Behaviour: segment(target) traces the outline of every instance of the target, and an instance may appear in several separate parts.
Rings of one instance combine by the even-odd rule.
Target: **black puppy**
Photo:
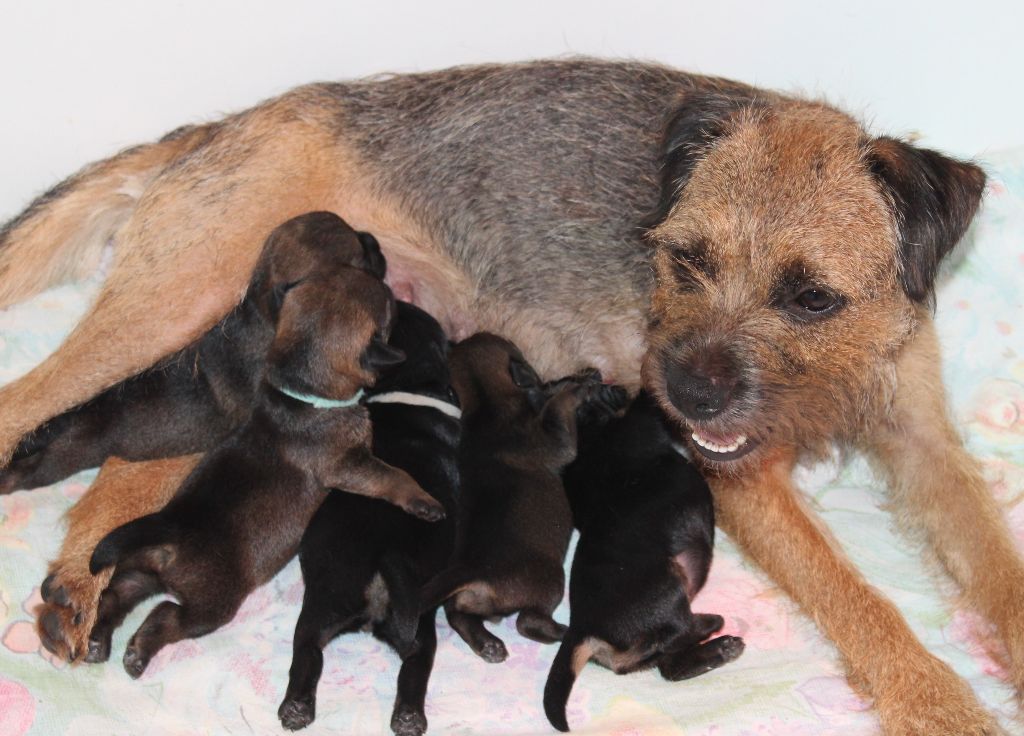
[[[571,512],[561,483],[561,472],[576,455],[576,411],[582,402],[600,399],[609,391],[592,375],[546,387],[513,344],[492,334],[480,333],[454,346],[450,360],[453,383],[463,409],[463,432],[460,450],[461,501],[457,525],[456,551],[452,566],[425,586],[421,596],[426,607],[446,601],[445,609],[450,624],[479,656],[490,662],[503,662],[508,653],[502,641],[484,628],[482,619],[518,613],[517,630],[526,637],[548,643],[559,640],[566,629],[550,617],[564,595],[564,559],[572,529]]]
[[[667,680],[692,678],[735,659],[743,652],[743,640],[728,635],[701,643],[724,625],[719,615],[691,613],[690,601],[704,585],[711,562],[714,537],[714,514],[709,487],[694,467],[678,452],[659,410],[649,396],[642,392],[621,418],[611,418],[602,406],[582,406],[579,415],[579,447],[577,459],[565,470],[564,483],[580,535],[570,575],[570,624],[551,667],[544,693],[544,709],[553,727],[567,732],[566,706],[574,681],[585,664],[592,659],[620,674],[656,666]]]
[[[229,621],[250,591],[271,578],[296,552],[304,530],[331,487],[383,499],[429,521],[443,517],[443,507],[404,472],[379,461],[371,453],[370,423],[366,408],[358,402],[364,387],[373,384],[378,366],[366,359],[372,341],[389,335],[394,307],[392,295],[384,283],[358,268],[339,268],[334,274],[308,277],[283,294],[275,336],[267,354],[266,368],[249,421],[205,455],[164,510],[117,527],[98,544],[89,563],[91,572],[117,565],[109,586],[100,599],[99,617],[90,638],[90,661],[104,659],[109,653],[111,632],[138,602],[157,591],[171,592],[180,602],[159,603],[132,638],[123,657],[126,671],[137,678],[155,653],[166,644],[207,634]],[[394,361],[405,356],[384,344]]]
[[[390,728],[398,735],[415,736],[427,731],[424,703],[436,647],[435,608],[419,614],[419,588],[447,564],[454,544],[454,519],[428,525],[380,501],[333,492],[315,514],[302,540],[299,554],[306,587],[302,610],[295,629],[289,684],[278,714],[284,727],[293,730],[307,726],[315,717],[316,690],[323,666],[322,648],[336,635],[369,626],[375,635],[392,646],[402,658]],[[451,513],[456,509],[458,478],[459,409],[450,385],[447,363],[448,343],[440,325],[424,311],[400,301],[390,345],[406,353],[406,362],[382,372],[367,400],[372,426],[374,455],[405,470]]]
[[[194,344],[162,360],[157,366],[111,387],[88,402],[55,417],[20,442],[7,469],[0,470],[0,493],[52,484],[80,470],[99,466],[111,455],[134,461],[184,455],[209,449],[248,418],[267,352],[275,332],[276,313],[285,290],[309,277],[328,274],[341,267],[357,266],[383,280],[386,265],[376,240],[368,233],[357,233],[335,214],[315,211],[292,219],[276,228],[267,239],[245,298],[232,312]]]

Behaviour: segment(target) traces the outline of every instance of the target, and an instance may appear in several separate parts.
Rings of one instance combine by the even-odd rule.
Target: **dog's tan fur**
[[[58,352],[24,378],[0,390],[0,458],[39,423],[187,343],[220,318],[240,296],[263,239],[273,226],[302,210],[331,209],[380,239],[395,291],[430,308],[453,335],[484,328],[514,340],[541,373],[552,377],[595,364],[608,377],[635,387],[642,378],[669,413],[683,420],[667,393],[665,365],[681,351],[702,352],[727,339],[751,366],[745,379],[760,381],[762,402],[729,414],[729,430],[747,432],[761,444],[744,458],[710,467],[721,523],[836,642],[856,683],[874,697],[886,734],[992,734],[1000,732],[963,683],[918,643],[895,609],[860,577],[804,507],[790,478],[794,462],[839,440],[866,446],[892,480],[894,504],[907,526],[921,531],[972,603],[996,625],[1006,645],[1018,693],[1024,688],[1024,616],[1017,605],[1024,570],[1002,518],[946,415],[933,327],[925,305],[935,270],[908,265],[900,194],[881,185],[872,160],[905,174],[902,143],[869,137],[854,120],[830,107],[646,65],[582,60],[466,69],[362,83],[305,87],[252,110],[158,144],[144,159],[117,158],[95,170],[144,182],[136,199],[108,210],[115,191],[87,171],[0,232],[7,245],[0,295],[18,299],[64,273],[84,229],[80,213],[87,210],[109,223],[118,257],[97,303]],[[657,204],[658,139],[694,111],[719,113],[723,103],[743,102],[716,133],[699,121],[678,149],[694,159],[691,173],[665,186],[675,198],[649,234],[657,277],[652,279],[638,221]],[[845,297],[843,308],[819,323],[787,322],[772,294],[785,271],[811,272]],[[963,185],[935,217],[957,219],[946,240],[957,239],[976,208],[984,176],[976,167],[941,159]],[[697,238],[714,273],[679,256]],[[86,554],[93,537],[70,537],[64,554]],[[10,284],[45,270],[24,290]]]

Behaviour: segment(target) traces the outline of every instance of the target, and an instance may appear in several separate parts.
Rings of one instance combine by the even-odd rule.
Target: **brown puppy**
[[[429,522],[444,517],[443,507],[403,471],[379,461],[370,453],[370,417],[359,402],[364,387],[373,384],[377,367],[366,363],[370,343],[389,334],[395,306],[388,288],[364,271],[347,267],[327,276],[311,276],[284,293],[277,328],[251,418],[203,458],[165,509],[120,526],[98,543],[89,564],[93,573],[116,565],[114,575],[100,602],[99,618],[90,638],[87,661],[100,662],[109,658],[111,633],[140,601],[160,590],[173,593],[179,601],[158,604],[129,642],[123,662],[130,676],[140,676],[154,654],[167,644],[207,634],[229,621],[252,589],[268,581],[295,553],[308,523],[331,487],[386,500]]]
[[[490,662],[502,662],[508,655],[503,642],[483,627],[483,618],[517,614],[516,629],[524,636],[547,644],[559,640],[566,629],[550,617],[564,595],[564,560],[572,530],[572,513],[559,475],[576,456],[576,411],[582,402],[612,390],[594,379],[562,382],[553,387],[546,387],[513,344],[492,334],[480,333],[456,345],[450,356],[451,379],[463,411],[463,431],[459,451],[460,497],[456,544],[451,566],[423,587],[423,609],[432,609],[443,601],[450,625],[480,657]]]
[[[132,461],[185,455],[207,450],[247,419],[264,367],[267,349],[274,338],[277,315],[283,293],[295,283],[345,267],[361,268],[383,280],[386,266],[376,240],[367,233],[357,233],[331,212],[310,212],[278,225],[266,240],[243,301],[195,343],[161,361],[158,365],[119,383],[94,398],[50,420],[20,442],[7,468],[0,470],[0,493],[52,484],[83,469],[99,466],[109,455]]]
[[[9,303],[82,271],[112,237],[117,258],[100,298],[62,347],[33,372],[0,391],[0,456],[11,451],[22,435],[52,416],[189,343],[228,312],[239,298],[263,237],[274,225],[303,210],[330,209],[380,237],[396,289],[429,309],[456,335],[486,328],[514,340],[543,375],[556,377],[593,364],[614,381],[638,387],[647,331],[652,350],[646,373],[649,387],[678,419],[716,403],[724,407],[714,422],[690,419],[723,475],[714,485],[720,521],[836,641],[855,678],[875,699],[888,734],[993,732],[992,722],[951,670],[924,650],[894,609],[852,569],[798,502],[789,472],[795,460],[827,439],[851,440],[875,455],[890,478],[897,513],[926,540],[1006,644],[1016,690],[1024,692],[1024,611],[1017,603],[1024,567],[988,490],[948,420],[928,302],[937,264],[959,239],[979,203],[984,177],[978,168],[886,138],[874,138],[849,117],[825,105],[651,65],[582,60],[456,69],[363,82],[309,85],[217,123],[181,131],[88,168],[46,195],[0,232],[0,303]],[[755,433],[752,412],[774,430]]]

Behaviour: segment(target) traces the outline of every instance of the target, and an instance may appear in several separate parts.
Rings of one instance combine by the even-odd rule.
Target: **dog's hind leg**
[[[412,653],[403,658],[398,677],[396,697],[391,719],[391,729],[398,736],[421,736],[427,731],[427,722],[425,714],[425,699],[430,675],[432,671],[437,644],[435,619],[436,609],[420,617],[418,624]]]
[[[98,601],[113,572],[113,567],[94,576],[89,571],[89,561],[98,542],[114,529],[134,519],[163,508],[199,459],[199,454],[184,457],[130,464],[113,458],[105,463],[94,483],[68,514],[69,528],[58,557],[49,567],[49,573],[40,588],[44,603],[37,610],[37,623],[44,645],[57,656],[72,662],[87,654],[89,634],[96,622]]]
[[[317,687],[323,670],[323,648],[339,633],[356,629],[366,620],[363,611],[367,602],[359,590],[333,591],[329,583],[317,588],[304,569],[307,586],[302,606],[293,637],[293,654],[286,693],[277,712],[283,728],[297,730],[307,726],[315,720]]]
[[[193,639],[209,634],[230,621],[237,610],[237,605],[231,606],[220,600],[215,601],[205,600],[210,606],[165,601],[156,606],[128,642],[123,660],[124,669],[133,678],[140,678],[154,655],[165,646],[186,639]]]
[[[981,707],[968,686],[945,664],[924,650],[894,606],[865,581],[798,500],[798,490],[792,485],[793,453],[780,453],[764,461],[763,471],[745,479],[724,477],[711,478],[718,522],[746,553],[812,617],[824,634],[836,644],[854,680],[873,694],[885,736],[919,736],[923,734],[957,734],[961,736],[989,736],[1002,733],[998,725]]]
[[[998,504],[982,476],[978,463],[964,448],[955,429],[950,425],[942,385],[938,343],[931,320],[924,320],[914,340],[905,348],[898,365],[898,383],[891,413],[869,437],[873,449],[890,478],[895,508],[904,526],[921,534],[962,589],[968,603],[994,624],[1009,653],[1011,678],[1019,698],[1024,698],[1024,564]]]
[[[93,306],[56,352],[23,377],[0,389],[0,462],[6,463],[19,440],[46,420],[189,344],[224,316],[242,297],[266,237],[277,224],[312,209],[328,209],[337,197],[345,164],[335,150],[334,134],[298,109],[287,97],[233,119],[205,144],[185,155],[151,181],[130,216],[115,236],[115,263]]]
[[[489,663],[499,663],[508,658],[508,652],[502,640],[490,632],[484,627],[482,617],[458,611],[450,600],[445,605],[445,611],[447,619],[450,625],[476,654]]]

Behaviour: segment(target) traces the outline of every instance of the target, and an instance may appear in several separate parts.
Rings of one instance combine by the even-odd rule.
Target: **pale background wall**
[[[973,157],[1023,142],[1024,2],[990,0],[902,4],[869,0],[841,4],[792,0],[753,3],[734,0],[635,0],[619,3],[579,0],[494,3],[457,0],[375,2],[198,0],[164,0],[160,3],[117,0],[0,0],[0,221],[15,213],[33,196],[87,162],[177,126],[232,111],[305,81],[350,77],[384,71],[424,70],[459,63],[519,59],[574,53],[643,58],[774,87],[825,95],[870,120],[876,129],[902,133],[920,131],[926,144]]]

